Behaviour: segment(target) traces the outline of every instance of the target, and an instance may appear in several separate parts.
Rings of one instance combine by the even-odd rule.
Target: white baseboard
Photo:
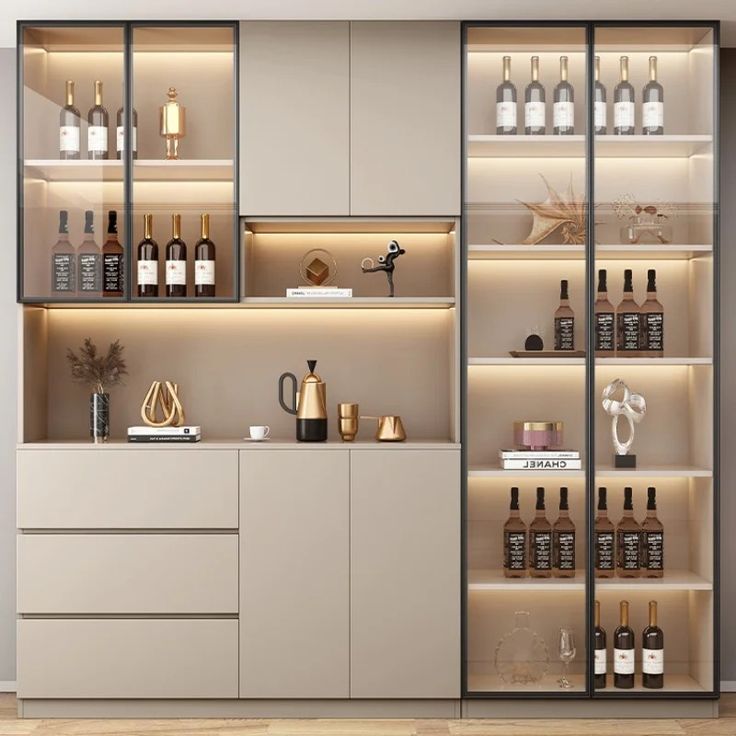
[[[16,693],[16,681],[0,681],[0,693]],[[736,683],[733,684],[736,686]]]
[[[721,681],[720,684],[721,692],[736,692],[736,680],[731,681]]]

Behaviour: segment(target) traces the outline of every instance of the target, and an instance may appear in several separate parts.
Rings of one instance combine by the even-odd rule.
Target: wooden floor
[[[0,736],[146,736],[150,734],[163,736],[339,736],[621,736],[736,736],[736,694],[723,696],[721,700],[721,718],[705,720],[552,720],[376,720],[244,720],[238,719],[172,720],[17,720],[15,695],[0,694]]]

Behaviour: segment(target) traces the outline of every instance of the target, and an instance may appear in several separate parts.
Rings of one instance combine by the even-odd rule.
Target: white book
[[[507,470],[561,471],[570,470],[582,470],[582,463],[581,459],[556,459],[534,458],[526,459],[502,459],[502,469]]]
[[[352,288],[288,288],[285,295],[289,298],[352,298]]]
[[[177,427],[169,426],[165,427],[133,426],[128,428],[128,435],[170,436],[201,435],[201,427],[194,425],[186,425]]]
[[[538,459],[580,459],[580,452],[571,450],[544,450],[540,451],[534,450],[499,450],[499,457],[502,459],[527,459],[531,458]]]

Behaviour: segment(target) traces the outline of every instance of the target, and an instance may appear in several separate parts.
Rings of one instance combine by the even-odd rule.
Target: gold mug
[[[356,403],[338,403],[338,425],[339,433],[343,441],[348,442],[354,441],[357,435],[359,427],[359,405]]]

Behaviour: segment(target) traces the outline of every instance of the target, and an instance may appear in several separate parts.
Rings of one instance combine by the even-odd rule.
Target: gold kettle
[[[279,403],[286,412],[296,416],[296,440],[306,442],[317,442],[327,440],[328,427],[326,403],[326,384],[314,371],[316,367],[317,360],[307,360],[309,371],[302,380],[301,389],[297,393],[297,378],[293,373],[287,372],[281,375],[279,379]],[[284,384],[288,378],[292,381],[291,406],[284,401]]]

